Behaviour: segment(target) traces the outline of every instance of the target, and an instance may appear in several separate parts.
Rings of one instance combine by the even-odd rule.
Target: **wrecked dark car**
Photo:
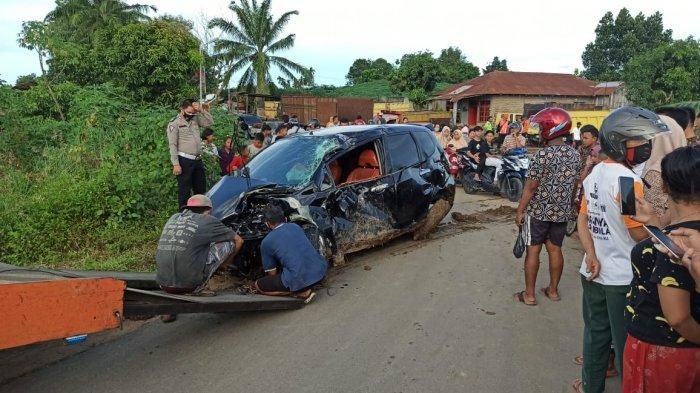
[[[252,277],[261,274],[260,243],[268,231],[261,212],[268,203],[276,203],[282,206],[289,221],[300,225],[319,252],[336,265],[343,264],[346,254],[382,244],[402,234],[413,232],[414,239],[425,238],[450,210],[454,199],[454,181],[449,173],[447,159],[432,132],[425,127],[410,125],[368,125],[331,128],[281,139],[255,156],[237,175],[224,176],[208,193],[214,204],[213,214],[238,232],[245,241],[244,249],[236,256],[236,267],[243,276]]]

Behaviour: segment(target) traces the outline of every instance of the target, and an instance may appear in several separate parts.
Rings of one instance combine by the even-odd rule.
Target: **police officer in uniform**
[[[166,130],[169,144],[170,159],[173,166],[173,175],[177,177],[178,187],[178,203],[180,208],[185,206],[192,190],[194,194],[204,194],[206,190],[206,180],[204,168],[201,157],[202,151],[202,144],[199,129],[196,118],[196,113],[191,100],[184,100],[180,105],[180,113],[168,123]]]

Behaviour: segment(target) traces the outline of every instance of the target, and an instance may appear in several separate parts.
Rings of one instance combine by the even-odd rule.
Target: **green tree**
[[[348,81],[349,85],[353,85],[378,80],[388,80],[394,71],[393,65],[383,58],[379,58],[375,60],[365,59],[358,59],[354,61],[350,68],[346,77]]]
[[[408,92],[408,97],[409,101],[413,103],[417,108],[417,109],[421,109],[425,106],[428,101],[429,97],[428,93],[422,88],[416,88]]]
[[[450,83],[456,83],[474,78],[480,75],[479,68],[467,60],[459,48],[455,47],[451,47],[442,50],[440,55],[437,60],[442,74],[442,81]]]
[[[439,65],[432,52],[428,51],[414,53],[403,55],[396,70],[390,78],[391,85],[393,90],[399,92],[408,92],[415,89],[422,89],[427,92],[432,91],[442,76]]]
[[[664,30],[662,16],[658,11],[646,18],[641,12],[634,18],[626,8],[622,8],[614,20],[612,12],[607,12],[600,20],[595,30],[596,36],[595,40],[587,45],[582,55],[582,61],[584,68],[581,75],[592,80],[603,81],[620,80],[622,76],[622,71],[626,63],[636,54],[650,51],[661,45],[672,43],[672,33],[670,29]]]
[[[486,66],[486,68],[482,69],[483,74],[486,74],[493,71],[508,71],[507,60],[505,59],[500,60],[497,56],[492,59],[491,63]]]
[[[57,0],[57,7],[46,16],[45,21],[54,24],[56,31],[64,34],[66,38],[73,42],[82,43],[89,42],[97,31],[104,28],[114,27],[151,19],[146,13],[157,10],[153,6],[141,4],[128,4],[124,1],[118,0]]]
[[[22,23],[22,29],[18,37],[18,42],[21,47],[37,52],[41,73],[44,78],[43,80],[56,109],[60,116],[61,120],[65,120],[65,114],[52,87],[50,79],[46,77],[47,75],[44,64],[44,60],[47,55],[50,40],[46,23],[38,21],[31,21]]]
[[[365,59],[361,58],[354,61],[350,67],[346,76],[349,85],[353,85],[357,83],[361,83],[363,73],[371,67],[372,63],[372,59]]]
[[[274,54],[293,47],[296,35],[292,34],[280,38],[292,15],[299,15],[296,10],[283,13],[276,21],[270,13],[270,0],[263,0],[260,4],[255,0],[241,0],[240,5],[230,2],[229,9],[234,13],[235,22],[220,18],[213,19],[210,23],[210,27],[221,29],[225,36],[214,41],[215,59],[222,63],[222,80],[224,86],[228,86],[230,80],[234,73],[245,69],[238,85],[239,88],[254,88],[257,94],[268,94],[272,80],[271,69],[274,64],[281,73],[283,77],[292,80],[309,71],[305,67],[284,57]]]
[[[20,90],[28,90],[38,84],[37,76],[33,73],[30,74],[18,76],[15,83],[14,88]]]
[[[110,82],[117,86],[126,87],[138,101],[150,101],[165,104],[171,104],[179,101],[184,97],[195,95],[195,85],[192,80],[198,69],[201,59],[198,40],[180,23],[157,20],[149,22],[129,24],[118,28],[114,32],[106,31],[96,37],[95,44],[90,57],[94,68],[100,70],[99,79],[101,83]]]
[[[684,40],[677,40],[670,44],[666,44],[633,57],[625,66],[622,74],[626,89],[626,94],[628,99],[638,105],[651,108],[679,101],[696,100],[700,98],[700,42],[690,37]]]

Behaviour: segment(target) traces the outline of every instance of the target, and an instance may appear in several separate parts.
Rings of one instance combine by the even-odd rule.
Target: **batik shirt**
[[[700,293],[695,291],[696,284],[689,272],[684,266],[671,262],[667,256],[656,249],[649,238],[635,245],[631,253],[632,261],[633,279],[625,312],[626,323],[629,334],[646,343],[669,347],[688,347],[699,348],[700,345],[691,343],[681,336],[670,326],[664,316],[659,297],[658,286],[671,287],[690,292],[690,311],[692,316],[696,321],[700,321]],[[700,229],[700,221],[691,221],[671,226],[666,229],[670,230],[681,227]]]
[[[528,215],[540,221],[559,222],[565,222],[569,220],[572,210],[572,199],[573,191],[577,181],[580,168],[580,160],[578,152],[568,145],[551,145],[541,150],[533,156],[528,173],[528,178],[539,182],[539,185],[527,208]]]

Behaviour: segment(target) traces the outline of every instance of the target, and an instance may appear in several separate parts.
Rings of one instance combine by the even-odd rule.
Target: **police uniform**
[[[195,118],[188,120],[180,113],[168,123],[166,131],[169,145],[170,158],[172,165],[179,165],[182,169],[182,173],[176,177],[178,184],[178,202],[180,207],[184,206],[190,196],[191,190],[195,194],[204,194],[206,191],[206,180],[204,168],[201,157],[202,151],[202,144],[199,127]]]

